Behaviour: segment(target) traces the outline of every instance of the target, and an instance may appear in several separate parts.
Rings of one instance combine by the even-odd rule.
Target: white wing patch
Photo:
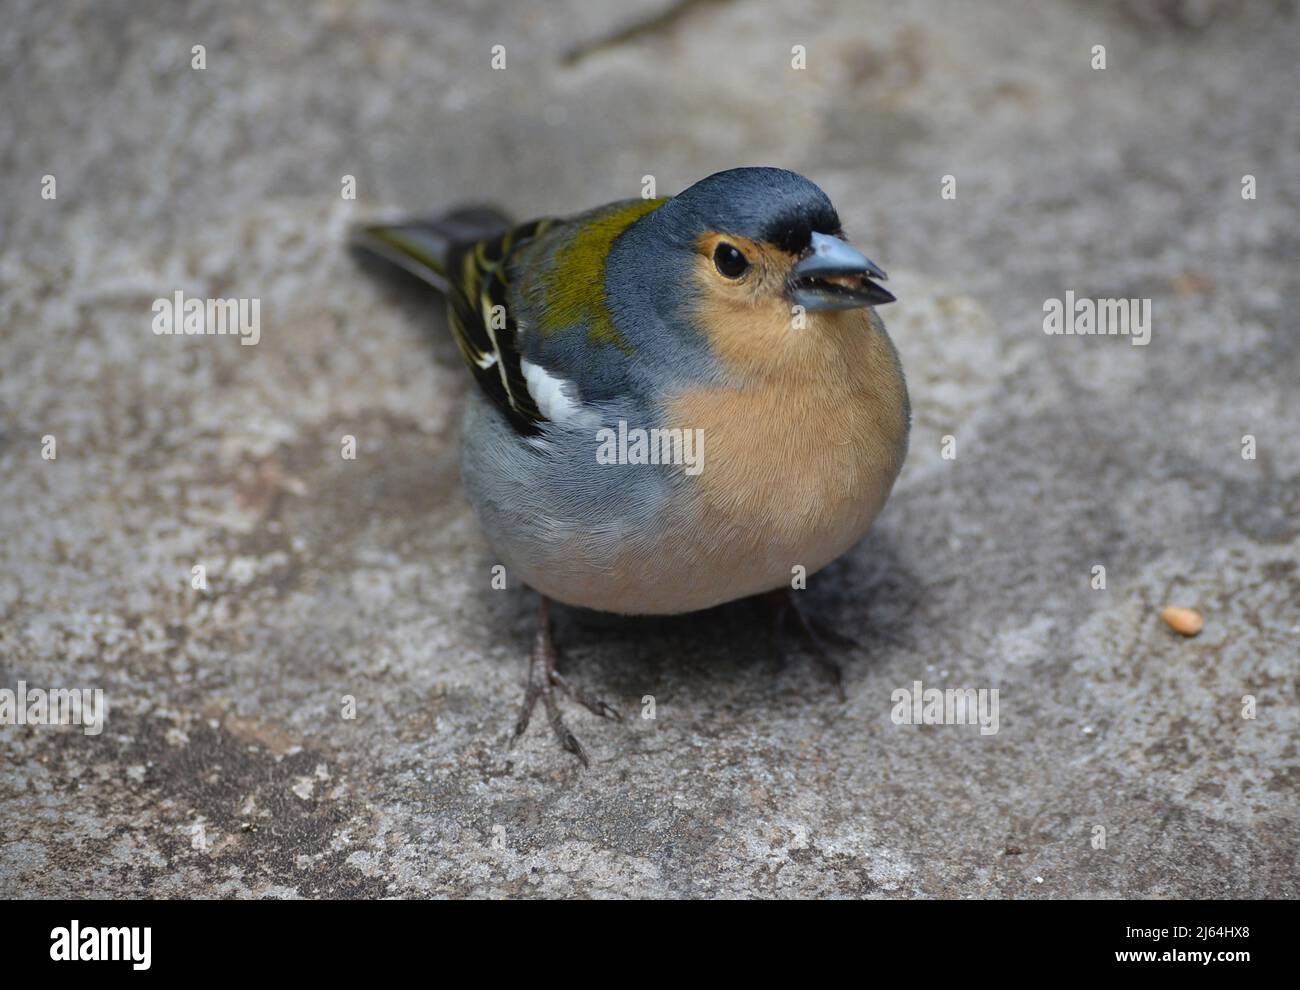
[[[598,418],[594,410],[584,408],[576,396],[576,390],[570,382],[552,375],[543,368],[526,360],[521,360],[520,365],[529,393],[541,414],[552,422],[581,425],[587,422],[593,422]]]

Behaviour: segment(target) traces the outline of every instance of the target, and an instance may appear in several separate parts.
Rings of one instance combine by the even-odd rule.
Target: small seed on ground
[[[1171,606],[1164,608],[1161,614],[1164,622],[1173,630],[1184,636],[1191,637],[1196,635],[1202,630],[1204,623],[1203,617],[1196,610],[1180,607]]]

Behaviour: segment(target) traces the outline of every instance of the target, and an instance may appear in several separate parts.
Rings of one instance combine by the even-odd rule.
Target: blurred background
[[[134,896],[1296,896],[1300,495],[1297,473],[1300,128],[1296,4],[1241,0],[1009,3],[716,0],[524,4],[389,2],[139,4],[8,2],[0,44],[0,685],[103,687],[110,709],[104,732],[0,725],[0,894]],[[889,506],[866,542],[808,585],[811,610],[864,644],[846,660],[847,705],[802,663],[777,671],[746,604],[658,622],[560,615],[562,664],[632,717],[620,727],[568,710],[594,761],[585,774],[539,724],[507,753],[535,615],[530,592],[490,590],[491,556],[459,488],[455,436],[467,377],[430,295],[364,276],[341,245],[352,219],[486,200],[528,218],[640,195],[647,175],[660,196],[738,164],[799,170],[828,191],[854,240],[889,272],[898,302],[881,311],[902,354],[915,412],[912,452]],[[889,694],[915,682],[1001,690],[1001,731],[893,725]],[[154,336],[152,302],[176,293],[260,299],[261,341]],[[1152,300],[1152,343],[1044,335],[1043,304],[1065,294]],[[1163,604],[1198,607],[1207,628],[1185,641],[1160,624]],[[341,436],[357,438],[357,460],[340,458]]]

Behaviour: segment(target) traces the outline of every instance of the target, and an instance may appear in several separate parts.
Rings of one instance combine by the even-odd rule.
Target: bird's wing
[[[447,297],[451,329],[463,357],[481,387],[523,436],[537,435],[548,417],[538,401],[529,389],[539,387],[527,379],[526,370],[536,378],[538,373],[521,360],[517,316],[511,304],[508,262],[516,252],[563,221],[543,219],[512,227],[499,215],[486,210],[463,210],[440,218],[389,224],[367,224],[353,229],[351,244],[384,257],[438,289]]]

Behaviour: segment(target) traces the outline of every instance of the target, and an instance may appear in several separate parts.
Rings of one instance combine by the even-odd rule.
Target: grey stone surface
[[[1300,393],[1297,58],[1294,4],[695,3],[655,23],[663,4],[504,6],[383,2],[162,7],[15,0],[0,27],[0,230],[0,685],[103,687],[110,707],[105,731],[0,725],[0,896],[667,896],[1072,897],[1297,896],[1297,661],[1300,657]],[[568,211],[638,192],[647,173],[664,193],[736,164],[784,164],[821,183],[901,299],[883,313],[901,350],[916,412],[913,451],[887,510],[865,543],[809,583],[809,608],[863,643],[848,655],[846,705],[802,662],[777,671],[748,604],[671,620],[614,620],[562,610],[558,629],[567,672],[632,716],[621,726],[567,709],[594,758],[587,772],[557,748],[540,719],[511,754],[503,746],[518,703],[536,607],[531,592],[489,590],[491,557],[458,484],[455,435],[466,376],[428,297],[360,273],[339,243],[351,218],[486,199],[524,215]],[[154,336],[150,303],[175,292],[261,298],[262,341]],[[1044,335],[1042,304],[1063,293],[1152,299],[1152,343]],[[890,693],[919,679],[928,686],[999,688],[1001,730],[893,724]],[[1181,640],[1157,616],[1168,601],[1202,610],[1204,633]],[[491,45],[506,45],[507,70],[490,71]],[[356,175],[359,200],[341,200],[342,175]],[[189,587],[193,565],[207,567],[209,591]],[[207,69],[189,68],[193,44],[206,44]],[[807,46],[807,70],[790,68],[792,45]],[[1093,564],[1107,567],[1107,589],[1088,587]],[[1241,199],[1244,173],[1257,177],[1258,200]],[[342,435],[357,437],[357,460],[340,458]],[[1107,46],[1106,70],[1089,67],[1094,43]],[[57,437],[57,461],[41,459],[42,436]],[[1241,458],[1242,435],[1257,437],[1258,459]],[[939,197],[943,174],[957,178],[957,199]],[[643,695],[656,698],[656,720],[638,718]],[[45,173],[57,176],[57,199],[40,198]],[[940,458],[942,436],[956,437],[957,459]]]

